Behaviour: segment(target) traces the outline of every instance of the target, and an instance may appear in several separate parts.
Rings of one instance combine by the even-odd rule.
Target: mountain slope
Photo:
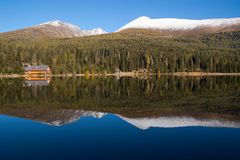
[[[176,36],[189,35],[198,35],[215,33],[224,32],[240,31],[240,18],[218,19],[194,20],[180,19],[168,18],[156,19],[152,19],[148,17],[140,17],[124,26],[120,28],[117,32],[128,34],[132,34],[133,31],[135,35],[136,34],[143,34],[141,33],[147,34],[154,35],[170,37]],[[0,37],[6,38],[17,39],[25,39],[48,38],[67,38],[88,36],[106,34],[106,32],[100,28],[95,29],[91,30],[81,30],[78,26],[60,21],[50,21],[45,23],[44,23],[31,27],[15,31],[3,33],[0,33]]]
[[[27,28],[11,32],[1,33],[0,36],[8,38],[65,38],[78,37],[96,35],[104,34],[108,33],[99,28],[91,30],[81,30],[78,26],[60,21],[49,21],[51,22],[42,23],[42,24]]]
[[[240,18],[218,19],[195,20],[180,19],[168,18],[156,19],[152,19],[148,17],[140,17],[127,24],[119,29],[118,32],[123,31],[129,30],[132,31],[137,29],[138,30],[153,30],[159,32],[163,35],[181,35],[192,34],[213,33],[231,31],[239,31],[240,29]]]

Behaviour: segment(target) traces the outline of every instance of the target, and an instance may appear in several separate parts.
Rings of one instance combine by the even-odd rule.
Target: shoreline
[[[141,77],[160,76],[167,76],[186,77],[200,77],[219,76],[240,76],[240,73],[217,73],[199,72],[184,72],[166,73],[158,73],[160,74],[155,73],[137,74],[133,72],[119,72],[121,73],[116,73],[98,74],[56,74],[38,75],[34,75],[16,74],[0,74],[0,78],[19,78],[38,77],[88,77],[86,76],[93,77],[98,77],[102,76],[109,77],[113,76],[118,77]]]

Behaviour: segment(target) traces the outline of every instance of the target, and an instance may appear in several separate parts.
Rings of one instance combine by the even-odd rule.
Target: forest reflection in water
[[[223,127],[240,128],[240,77],[229,76],[209,77],[176,77],[167,76],[163,77],[152,77],[147,79],[143,79],[124,77],[117,79],[114,77],[90,77],[90,79],[84,77],[66,78],[55,77],[51,78],[6,79],[0,79],[0,106],[0,114],[19,117],[29,119],[56,126],[66,125],[78,121],[81,117],[90,116],[100,118],[107,114],[114,115],[131,124],[141,129],[147,129],[153,127],[162,127],[164,128],[194,126]]]

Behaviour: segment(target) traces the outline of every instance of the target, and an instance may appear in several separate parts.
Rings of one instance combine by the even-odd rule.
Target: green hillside
[[[132,31],[109,34],[98,36],[64,39],[37,39],[30,40],[23,37],[11,38],[0,37],[0,73],[4,74],[15,73],[23,73],[22,63],[39,64],[45,64],[49,65],[55,74],[64,73],[84,73],[88,71],[95,73],[101,73],[105,72],[112,73],[119,69],[122,71],[129,71],[143,69],[148,69],[154,72],[181,72],[185,71],[222,72],[240,72],[240,31],[232,32],[225,32],[212,34],[208,34],[173,36],[163,36],[158,32],[143,30]]]

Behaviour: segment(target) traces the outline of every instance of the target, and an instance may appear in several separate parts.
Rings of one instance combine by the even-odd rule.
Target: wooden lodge
[[[50,70],[49,66],[45,65],[42,65],[38,66],[26,66],[25,69],[25,74],[28,75],[35,75],[42,74],[46,75],[47,74],[51,74],[51,70]]]

